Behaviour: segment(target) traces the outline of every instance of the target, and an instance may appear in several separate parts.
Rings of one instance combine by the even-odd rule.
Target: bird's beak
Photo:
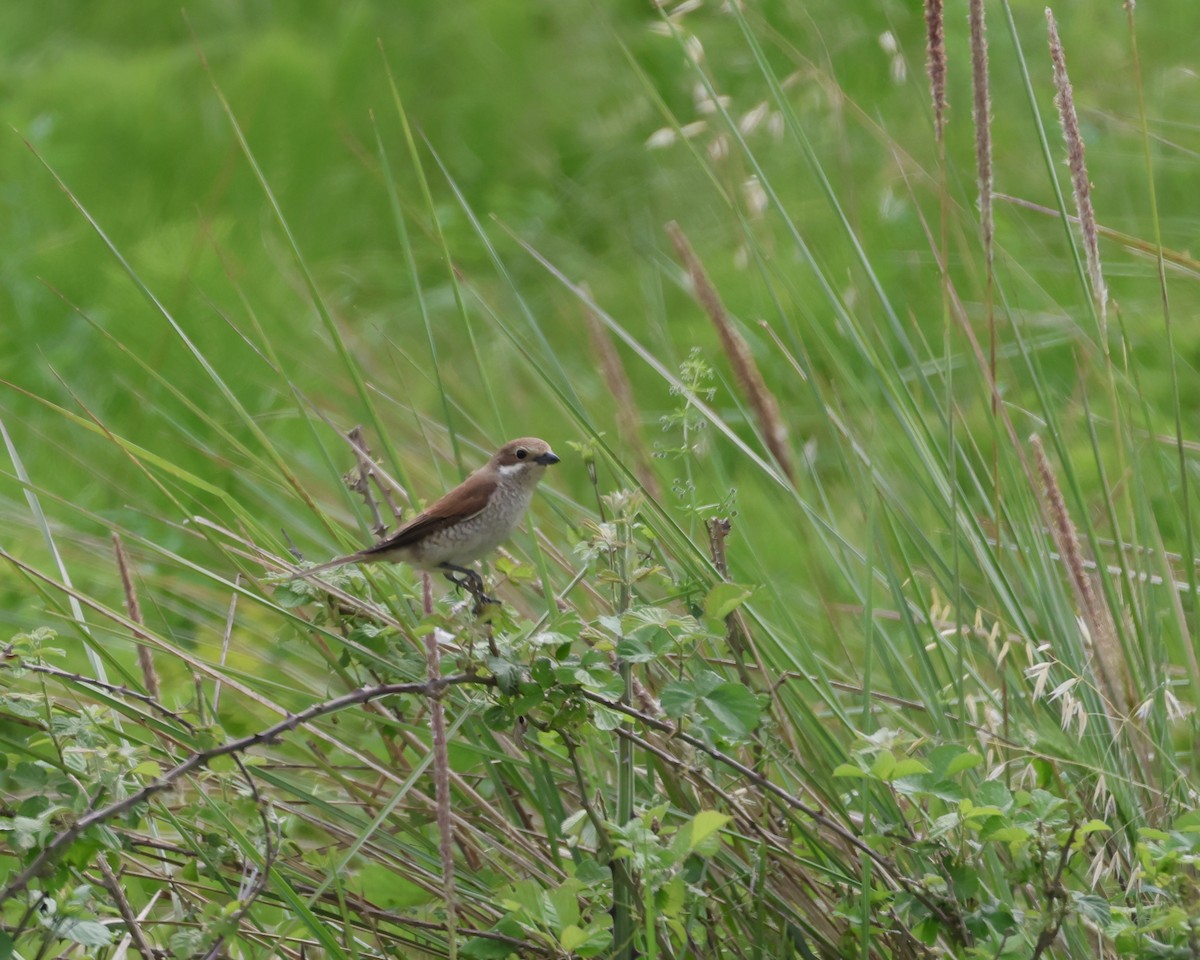
[[[544,466],[548,466],[560,462],[560,458],[552,452],[547,452],[534,458],[534,462]]]

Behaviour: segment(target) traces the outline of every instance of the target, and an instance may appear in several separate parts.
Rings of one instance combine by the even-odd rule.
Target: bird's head
[[[490,464],[502,477],[512,477],[536,483],[544,474],[545,468],[560,461],[545,441],[537,438],[527,437],[508,442],[495,453]]]

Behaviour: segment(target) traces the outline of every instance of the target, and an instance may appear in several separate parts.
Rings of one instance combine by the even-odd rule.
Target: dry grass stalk
[[[993,245],[994,239],[992,149],[990,130],[991,113],[987,39],[984,0],[969,0],[969,20],[973,83],[973,118],[975,129],[976,160],[982,233],[990,283],[994,252]]]
[[[619,430],[622,438],[633,454],[636,473],[639,481],[648,494],[655,500],[661,499],[661,487],[653,471],[650,457],[640,432],[640,417],[628,375],[608,331],[592,309],[584,303],[584,313],[590,345],[606,385],[617,402],[616,414]],[[584,284],[581,287],[590,299],[591,293]]]
[[[454,831],[451,810],[450,776],[444,706],[437,685],[441,678],[441,668],[437,631],[430,631],[425,638],[429,684],[436,692],[429,699],[435,788],[436,819],[439,833],[439,852],[442,869],[442,890],[446,915],[446,927],[450,949],[448,955],[452,960],[456,957],[455,932],[457,918],[453,851]]]
[[[1071,519],[1059,486],[1039,437],[1035,435],[1030,438],[1044,498],[1042,506],[1052,531],[1057,548],[1066,566],[1087,630],[1085,644],[1096,666],[1102,695],[1121,718],[1129,714],[1132,702],[1124,669],[1124,659],[1117,638],[1115,624],[1108,606],[1098,595],[1082,551],[1075,525]],[[1125,682],[1119,682],[1117,670]]]
[[[939,143],[943,140],[947,106],[946,87],[947,66],[944,31],[944,0],[925,0],[924,7],[927,32],[927,71],[930,79],[932,99],[935,117],[935,135]]]
[[[787,429],[782,419],[776,398],[769,390],[746,341],[735,328],[716,290],[679,225],[673,221],[666,224],[666,229],[690,277],[695,295],[715,326],[737,382],[753,409],[768,448],[790,481],[796,481]]]
[[[128,618],[134,623],[140,625],[144,624],[136,589],[121,539],[117,531],[112,531],[112,539],[114,552],[123,588]],[[148,645],[150,637],[140,632],[135,632],[134,636],[137,641],[137,656],[147,693],[155,700],[160,700],[160,686],[151,651]]]
[[[1056,93],[1055,99],[1066,144],[1073,191],[1083,239],[1087,272],[1098,314],[1102,339],[1107,343],[1107,292],[1101,268],[1098,243],[1098,233],[1085,158],[1085,149],[1080,131],[1063,47],[1059,35],[1056,21],[1050,8],[1045,9]]]

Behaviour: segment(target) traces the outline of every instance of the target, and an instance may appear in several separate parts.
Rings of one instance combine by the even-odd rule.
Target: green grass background
[[[877,717],[860,709],[879,687],[912,700],[885,720],[937,741],[967,735],[966,716],[995,727],[1001,698],[1021,746],[1086,797],[1099,770],[1125,827],[1171,819],[1195,778],[1195,718],[1175,722],[1166,692],[1195,707],[1194,606],[1188,594],[1101,576],[1136,702],[1154,700],[1146,730],[1099,701],[1070,593],[1018,454],[994,423],[980,370],[945,302],[937,249],[976,334],[987,343],[986,276],[978,237],[965,5],[948,5],[949,115],[944,162],[934,141],[920,9],[905,2],[753,3],[746,14],[757,52],[734,18],[707,4],[681,21],[702,73],[649,5],[477,1],[451,5],[376,3],[208,3],[179,11],[161,4],[8,4],[0,8],[0,110],[14,131],[0,137],[1,413],[76,584],[117,608],[122,602],[107,530],[125,530],[154,633],[216,664],[235,562],[190,519],[202,516],[281,554],[289,537],[314,561],[369,538],[363,506],[339,482],[351,460],[336,431],[366,422],[374,449],[420,500],[438,494],[503,438],[538,433],[564,454],[535,510],[556,589],[582,564],[569,551],[597,502],[574,442],[601,431],[617,456],[600,458],[599,492],[626,485],[616,408],[586,341],[581,300],[521,244],[579,283],[642,348],[621,347],[647,443],[661,445],[662,514],[648,510],[679,590],[698,601],[705,591],[703,517],[734,508],[733,579],[760,586],[749,612],[770,669],[806,675],[776,692],[798,742],[798,781],[836,807],[851,794],[832,772]],[[1061,220],[1003,200],[997,202],[998,381],[1018,440],[1042,434],[1090,555],[1142,574],[1187,580],[1191,571],[1199,296],[1193,259],[1200,122],[1194,48],[1200,14],[1189,0],[1141,4],[1137,30],[1157,219],[1150,198],[1130,37],[1121,3],[1063,5],[1057,11],[1078,104],[1100,224],[1132,239],[1101,242],[1111,306],[1109,363]],[[1040,4],[1017,0],[1010,34],[1001,8],[989,3],[997,192],[1056,209],[1053,175],[1070,199]],[[662,225],[675,219],[687,230],[779,399],[801,470],[791,491],[747,454],[764,450],[710,324],[692,300]],[[263,603],[243,602],[227,673],[293,709],[329,693],[330,651]],[[1031,689],[1016,653],[997,670],[993,648],[910,618],[932,610],[1052,648],[1058,680],[1078,677],[1091,729],[1062,734],[1058,703]],[[647,357],[674,372],[694,348],[714,368],[713,421],[688,456],[669,454],[682,438],[659,422],[684,402]],[[0,475],[0,547],[58,576],[13,466]],[[707,75],[735,123],[769,98],[768,76],[783,81],[794,120],[777,138],[766,123],[722,149],[700,77]],[[63,601],[7,568],[0,572],[0,616],[15,630],[70,620]],[[222,107],[222,93],[290,229],[302,266]],[[655,131],[703,120],[710,126],[688,142],[650,150]],[[111,667],[132,670],[129,636],[99,627]],[[1154,257],[1156,230],[1167,249],[1173,357]],[[758,216],[744,190],[752,174],[764,178],[780,208]],[[181,659],[161,658],[170,693],[187,698],[193,678]],[[128,262],[125,270],[55,181],[56,173]],[[994,468],[1006,516],[1002,543],[989,542]],[[262,717],[223,707],[230,735],[261,727]],[[1144,552],[1111,550],[1108,537],[1138,544]],[[995,890],[1008,887],[1000,864],[991,864]],[[835,694],[827,676],[862,686]],[[604,606],[585,595],[581,621]],[[404,135],[411,122],[420,172]]]
[[[674,40],[651,32],[657,17],[643,5],[529,4],[487,1],[441,9],[412,3],[200,4],[180,13],[159,5],[7,5],[1,13],[4,119],[16,130],[3,139],[4,210],[0,225],[4,315],[0,347],[5,380],[76,410],[82,404],[114,431],[279,516],[308,553],[320,557],[333,546],[310,521],[274,499],[229,448],[107,339],[108,334],[205,407],[213,387],[23,143],[25,137],[69,186],[297,469],[328,502],[336,479],[295,416],[287,391],[242,337],[257,323],[279,351],[287,376],[339,426],[365,419],[259,186],[243,158],[198,56],[207,57],[365,377],[388,399],[383,411],[397,451],[422,450],[417,421],[441,411],[413,280],[387,199],[390,178],[406,213],[446,390],[459,409],[454,426],[484,447],[510,434],[541,433],[560,445],[578,434],[506,339],[472,304],[472,346],[431,231],[387,83],[385,56],[415,126],[431,143],[468,203],[486,222],[545,344],[530,336],[512,296],[427,152],[436,208],[453,259],[469,283],[546,352],[600,429],[611,429],[612,407],[581,336],[579,304],[504,235],[509,229],[595,293],[596,300],[673,369],[693,345],[715,359],[715,335],[683,290],[660,225],[677,218],[692,235],[732,310],[749,323],[765,317],[798,355],[816,338],[846,335],[781,228],[769,218],[747,226],[786,282],[787,302],[736,261],[742,227],[706,172],[682,144],[651,152],[644,144],[670,110],[681,124],[697,120],[696,81]],[[772,68],[793,80],[789,97],[874,272],[908,334],[940,353],[942,294],[921,218],[936,230],[939,198],[919,10],[906,3],[820,3],[755,7]],[[1100,222],[1148,240],[1146,188],[1124,15],[1118,4],[1058,11],[1081,110]],[[1055,403],[1072,404],[1077,326],[1090,323],[1058,222],[999,204],[1000,276]],[[1142,10],[1139,25],[1164,244],[1185,251],[1195,234],[1196,79],[1188,64],[1195,10],[1181,1]],[[159,520],[165,505],[127,458],[101,439],[85,437],[12,389],[2,407],[35,485],[178,546]],[[758,129],[749,142],[832,283],[885,353],[899,350],[844,233],[795,143]],[[974,195],[965,12],[949,10],[951,271],[982,330],[980,262],[971,232]],[[996,190],[1054,205],[1009,37],[992,23]],[[1172,418],[1153,260],[1105,245],[1109,281],[1128,329],[1155,427],[1169,433]],[[726,443],[710,446],[722,469],[700,474],[700,499],[719,500],[731,485],[761,555],[789,559],[754,573],[801,584],[810,577],[789,551],[800,532],[772,521],[772,492]],[[731,20],[706,7],[687,18],[735,118],[767,98],[759,70]],[[846,480],[824,454],[827,426],[784,359],[757,330],[753,346],[781,398],[796,442],[816,441],[815,462],[836,499]],[[869,432],[882,398],[871,371],[830,351],[811,358],[851,418]],[[1013,5],[1055,157],[1059,158],[1040,4]],[[660,377],[632,358],[628,361],[649,438],[673,401]],[[1176,330],[1185,410],[1195,409],[1197,333],[1184,321]],[[1039,425],[1018,370],[1005,381],[1021,430]],[[17,489],[9,484],[9,543],[34,544]],[[736,154],[714,178],[735,196],[749,171]],[[1175,284],[1175,316],[1187,319],[1197,306],[1194,285]],[[581,497],[586,478],[568,463],[555,485]],[[428,496],[453,476],[426,480],[417,495]],[[870,440],[886,453],[896,434],[885,430]],[[985,408],[974,402],[963,415],[980,425]],[[386,172],[374,143],[377,131],[391,160]],[[716,405],[731,412],[731,392],[722,384]],[[667,484],[683,474],[678,464],[662,464]],[[248,440],[244,425],[229,417],[227,429]]]
[[[689,231],[778,393],[796,446],[808,445],[828,514],[860,546],[868,507],[809,388],[754,322],[766,318],[882,464],[906,458],[908,439],[880,419],[889,385],[847,341],[847,331],[777,220],[748,218],[740,191],[751,170],[739,152],[706,167],[712,132],[659,151],[645,146],[656,129],[706,118],[697,105],[697,80],[674,39],[651,29],[659,18],[644,5],[528,4],[487,1],[443,9],[414,4],[203,4],[180,13],[157,5],[8,5],[1,14],[4,116],[16,132],[4,137],[3,310],[0,349],[5,380],[90,418],[248,504],[266,529],[284,528],[313,559],[336,550],[328,528],[228,442],[255,443],[170,326],[148,303],[21,138],[58,173],[323,504],[336,507],[353,543],[356,505],[337,486],[347,458],[327,429],[318,439],[295,411],[289,380],[339,428],[368,418],[200,61],[206,58],[380,407],[401,474],[413,473],[417,497],[428,497],[456,478],[456,467],[428,458],[425,418],[444,419],[441,388],[453,406],[452,427],[479,448],[459,455],[467,467],[501,437],[534,432],[561,446],[582,436],[547,387],[572,393],[595,427],[614,436],[612,401],[583,342],[579,302],[509,238],[517,235],[575,280],[588,282],[598,302],[671,370],[696,345],[718,370],[716,408],[739,430],[746,426],[709,324],[689,298],[660,227],[675,218]],[[938,231],[942,194],[923,59],[923,18],[909,3],[755,6],[754,25],[821,168],[818,176],[792,139],[757,130],[746,139],[823,273],[882,355],[899,358],[900,379],[911,384],[938,368],[961,372],[951,386],[966,424],[987,430],[987,400],[961,341],[945,343],[941,286],[926,230]],[[1062,411],[1062,443],[1076,454],[1084,492],[1101,490],[1080,405],[1077,342],[1095,334],[1060,222],[1001,202],[997,210],[998,270],[1011,320],[1027,342],[1043,397],[1039,401],[1003,332],[1001,382],[1020,434],[1042,427],[1046,408]],[[85,574],[107,519],[171,549],[199,549],[175,524],[185,519],[110,442],[72,427],[18,390],[6,389],[3,413],[35,485],[62,500],[50,513],[71,530]],[[1148,200],[1124,12],[1115,4],[1058,11],[1082,117],[1100,222],[1149,242]],[[736,487],[739,578],[771,584],[782,598],[820,610],[827,557],[797,513],[779,517],[777,489],[727,441],[705,443],[703,469],[661,460],[663,483],[696,482],[695,503],[718,502]],[[1189,69],[1194,8],[1173,2],[1140,11],[1139,32],[1164,245],[1185,252],[1195,234],[1195,74]],[[986,325],[975,219],[965,11],[950,11],[946,200],[950,274],[980,332]],[[1106,270],[1137,369],[1146,429],[1170,434],[1173,414],[1154,260],[1106,242]],[[996,191],[1054,206],[1012,40],[992,17]],[[760,69],[731,19],[708,6],[686,18],[735,120],[767,98]],[[505,262],[505,279],[427,149],[420,147],[448,250],[469,289],[465,314],[457,305],[387,82],[390,67],[418,137],[425,137]],[[1040,4],[1012,7],[1053,155],[1061,160]],[[1196,409],[1196,287],[1171,274],[1183,414]],[[659,418],[677,404],[660,375],[625,353],[648,439],[659,438]],[[31,558],[42,548],[16,483],[6,483],[6,543]],[[570,498],[586,497],[587,476],[569,457],[552,485]],[[190,489],[188,508],[230,522],[215,497]],[[860,260],[822,189],[822,176],[864,248]],[[168,383],[215,416],[225,437],[168,392]],[[256,325],[278,353],[282,376],[256,353]],[[390,183],[409,223],[407,248],[389,204]],[[31,616],[15,590],[4,615],[20,626]],[[428,311],[442,387],[435,380],[420,304]],[[1156,518],[1170,536],[1182,533],[1174,507]],[[745,267],[737,255],[749,238],[764,259]],[[529,349],[548,377],[536,375],[513,342]],[[488,313],[506,320],[516,334],[506,337]],[[917,344],[911,363],[897,333]],[[894,323],[871,285],[886,291]]]

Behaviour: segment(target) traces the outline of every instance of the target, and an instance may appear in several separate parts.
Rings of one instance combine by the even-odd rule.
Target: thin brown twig
[[[190,732],[195,728],[183,716],[167,707],[150,695],[126,687],[61,669],[47,664],[30,662],[21,660],[13,664],[5,663],[9,668],[14,667],[58,678],[62,680],[91,686],[105,691],[114,695],[138,700],[160,714],[178,723]],[[0,664],[11,656],[11,645],[0,654]]]
[[[236,929],[268,886],[278,847],[272,837],[278,828],[273,826],[267,814],[266,806],[251,773],[239,755],[235,753],[231,758],[237,766],[248,786],[263,828],[263,864],[261,868],[253,868],[254,876],[246,893],[239,889],[239,907],[224,921],[228,929]],[[204,960],[217,960],[226,936],[220,933],[205,955]],[[243,884],[244,889],[246,867],[244,867]]]
[[[139,625],[144,623],[136,590],[121,537],[117,531],[113,529],[111,536],[115,556],[124,591],[127,613],[130,620]],[[140,633],[135,633],[138,661],[148,693],[156,700],[160,697],[160,686],[151,650],[148,644],[150,638]]]
[[[455,872],[453,853],[453,827],[450,807],[451,797],[448,752],[445,718],[445,710],[439,689],[430,695],[429,702],[434,774],[436,817],[439,833],[439,853],[442,869],[442,889],[447,928],[447,944],[449,960],[455,960],[457,953],[455,929],[457,922]],[[436,684],[440,678],[441,656],[436,631],[429,631],[425,637],[429,684]]]
[[[1029,960],[1038,960],[1047,949],[1053,944],[1067,916],[1067,896],[1062,887],[1061,879],[1070,856],[1070,849],[1078,828],[1078,824],[1072,824],[1068,837],[1060,850],[1059,862],[1054,878],[1046,884],[1045,892],[1049,903],[1046,913],[1053,918],[1040,933]]]
[[[747,670],[746,661],[748,642],[748,632],[744,621],[735,609],[725,617],[727,643],[734,657],[739,678],[744,685],[753,690],[754,684]],[[729,574],[726,546],[726,541],[733,526],[729,518],[711,517],[706,523],[709,539],[710,556],[717,571],[723,580],[729,581]]]
[[[220,662],[220,666],[224,669],[231,640],[232,631],[234,626],[241,574],[235,574],[234,586],[227,614],[223,635]],[[214,684],[212,711],[215,717],[218,713],[221,688],[221,681],[218,676]]]
[[[370,453],[365,444],[363,426],[357,425],[345,434],[355,454],[356,466],[342,478],[347,486],[362,497],[372,517],[372,532],[378,538],[382,537],[388,528],[381,515],[378,504],[372,492],[371,481],[371,472],[372,461]]]
[[[404,508],[395,502],[393,495],[394,491],[404,492],[398,483],[382,469],[366,444],[362,425],[358,425],[345,435],[355,452],[358,473],[364,489],[353,483],[352,488],[361,493],[372,508],[377,524],[381,524],[378,512],[370,496],[368,481],[373,481],[381,497],[386,504],[396,524],[402,523]],[[381,536],[386,526],[376,530],[377,536]]]
[[[164,954],[151,945],[146,936],[137,917],[124,893],[123,887],[104,857],[100,855],[95,860],[101,875],[101,882],[111,898],[122,918],[135,950],[146,960],[154,960]]]

